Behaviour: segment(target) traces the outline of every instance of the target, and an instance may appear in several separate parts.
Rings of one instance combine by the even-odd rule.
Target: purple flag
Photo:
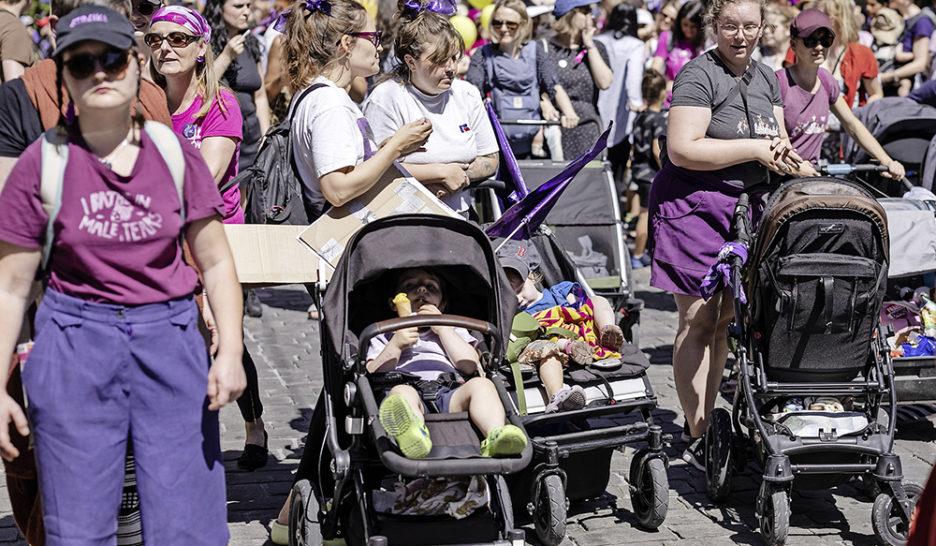
[[[506,183],[511,190],[509,197],[512,205],[527,195],[529,191],[524,181],[516,159],[513,154],[510,144],[494,111],[490,100],[486,100],[485,104],[500,150],[500,162],[496,178]]]
[[[558,200],[561,194],[580,170],[589,162],[599,155],[606,146],[611,124],[609,126],[590,149],[568,164],[561,172],[530,192],[517,203],[509,208],[500,219],[489,226],[486,230],[486,234],[490,237],[500,237],[512,239],[527,239],[545,219],[548,213]]]

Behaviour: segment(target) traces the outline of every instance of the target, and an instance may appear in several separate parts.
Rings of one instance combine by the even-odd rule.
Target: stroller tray
[[[620,402],[642,398],[651,395],[647,391],[646,384],[642,376],[618,380],[605,382],[597,382],[589,384],[581,384],[585,392],[586,398],[586,406],[592,402],[608,400],[608,385],[612,389],[615,402]],[[526,398],[528,414],[536,414],[543,413],[548,402],[546,398],[545,389],[541,387],[528,387],[524,390]],[[511,397],[515,397],[515,393],[511,393]]]

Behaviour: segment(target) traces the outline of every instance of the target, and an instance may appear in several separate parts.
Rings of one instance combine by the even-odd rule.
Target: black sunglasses
[[[491,21],[491,28],[497,28],[506,27],[508,30],[513,31],[517,30],[520,26],[520,22],[512,21],[504,21],[495,19]]]
[[[147,33],[144,37],[144,43],[152,49],[156,49],[160,47],[165,39],[171,47],[176,48],[184,47],[197,40],[201,37],[199,36],[186,34],[181,32],[171,32],[166,35],[162,35],[154,33]]]
[[[377,31],[373,32],[353,32],[349,33],[350,36],[362,38],[369,40],[375,47],[379,47],[381,41],[382,31]]]
[[[112,50],[96,55],[88,53],[74,55],[64,62],[64,65],[72,76],[76,79],[84,79],[92,75],[99,67],[108,75],[113,77],[125,70],[129,64],[130,56],[128,52],[123,50]]]
[[[152,15],[155,11],[161,7],[161,2],[156,4],[150,2],[146,0],[144,0],[136,6],[135,11],[144,16],[148,17]]]
[[[802,41],[805,47],[809,49],[815,48],[817,44],[821,44],[825,48],[829,48],[833,45],[834,37],[828,35],[824,35],[820,38],[811,36],[806,38],[802,38]]]

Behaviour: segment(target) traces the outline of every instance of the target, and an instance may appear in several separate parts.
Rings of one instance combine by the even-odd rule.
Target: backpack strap
[[[41,271],[46,271],[54,241],[54,222],[61,208],[62,202],[62,191],[65,168],[68,161],[68,148],[66,135],[60,132],[58,127],[53,127],[43,133],[41,145],[41,157],[40,192],[42,206],[47,218],[47,222],[41,260]]]
[[[485,75],[484,82],[485,88],[482,92],[482,95],[491,93],[493,89],[493,56],[491,51],[487,44],[481,48],[482,57],[484,62]]]
[[[180,204],[180,214],[183,226],[185,225],[186,216],[184,195],[185,161],[181,145],[174,131],[164,124],[153,121],[147,121],[144,125],[144,130],[153,141],[167,165],[170,171],[178,196]]]

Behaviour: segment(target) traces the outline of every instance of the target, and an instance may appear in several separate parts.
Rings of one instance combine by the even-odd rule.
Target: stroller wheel
[[[872,511],[872,528],[880,544],[892,546],[897,546],[905,544],[907,539],[909,523],[904,522],[901,516],[901,510],[894,497],[889,492],[883,492],[875,499]],[[923,489],[918,483],[908,482],[902,485],[911,504],[910,511],[911,513]]]
[[[323,543],[318,522],[317,503],[313,494],[310,482],[306,480],[301,480],[294,485],[292,492],[292,496],[289,513],[289,546],[319,546]]]
[[[565,535],[567,508],[564,488],[561,477],[555,474],[549,474],[542,478],[536,486],[536,494],[534,500],[534,525],[538,538],[544,545],[555,546],[561,543]]]
[[[762,482],[757,502],[756,511],[760,526],[760,532],[764,543],[768,546],[781,545],[785,543],[789,530],[790,508],[789,494],[785,489]]]
[[[723,501],[729,495],[731,475],[733,471],[732,452],[733,443],[731,419],[729,414],[724,408],[717,408],[711,413],[705,437],[705,456],[707,491],[710,498],[717,502]]]
[[[668,501],[669,485],[664,461],[655,457],[647,459],[645,449],[636,453],[631,461],[629,478],[630,482],[630,495],[634,511],[640,525],[649,530],[656,530],[663,522],[668,512]]]

